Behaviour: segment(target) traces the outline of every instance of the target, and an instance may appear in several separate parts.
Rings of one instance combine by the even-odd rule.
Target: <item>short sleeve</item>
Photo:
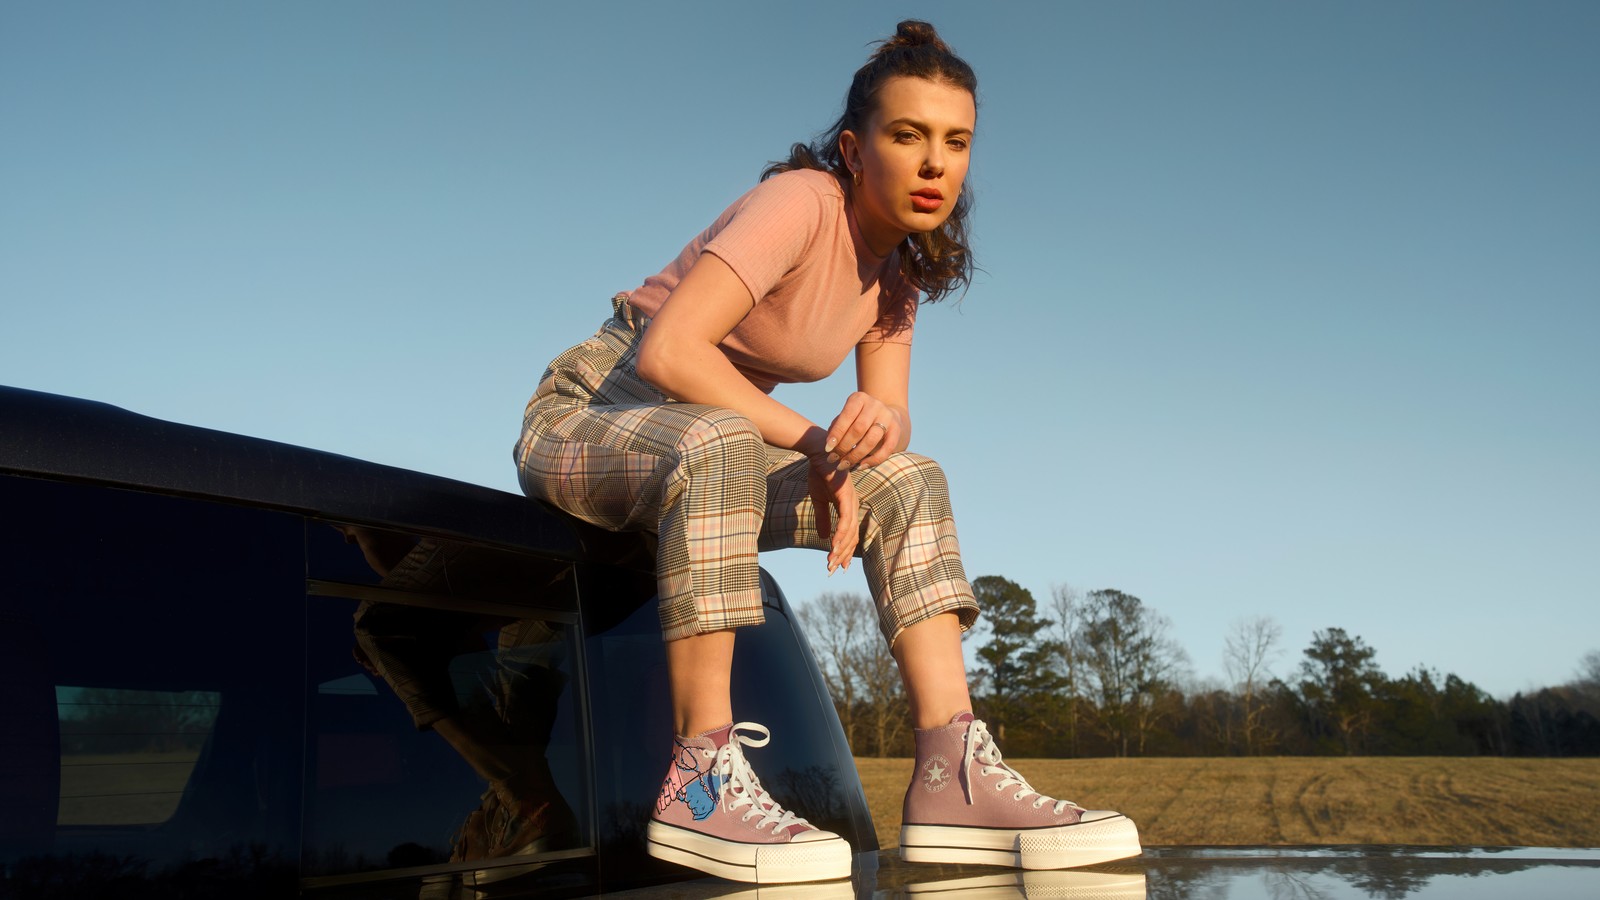
[[[830,212],[828,199],[806,179],[780,175],[763,182],[746,194],[733,215],[703,250],[721,258],[743,282],[756,302],[767,296],[783,277],[804,259],[822,231],[825,218]]]

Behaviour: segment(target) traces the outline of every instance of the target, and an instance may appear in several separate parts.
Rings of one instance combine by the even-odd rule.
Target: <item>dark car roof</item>
[[[637,557],[638,536],[616,535],[577,522],[519,496],[476,485],[287,444],[160,420],[107,404],[0,385],[0,471],[239,502],[361,523],[379,523],[415,531],[456,536],[563,557],[611,560]]]

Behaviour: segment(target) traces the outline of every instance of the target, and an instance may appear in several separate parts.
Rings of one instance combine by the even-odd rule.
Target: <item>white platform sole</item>
[[[994,864],[1029,869],[1059,869],[1090,865],[1138,856],[1142,852],[1135,825],[1129,818],[1120,815],[1049,828],[1016,830],[1008,829],[920,825],[903,825],[900,834],[900,852],[903,860],[918,862]]]
[[[734,881],[763,884],[776,884],[823,881],[847,878],[851,875],[852,852],[847,842],[835,835],[819,840],[766,844],[728,841],[652,820],[647,827],[648,851],[651,856]]]

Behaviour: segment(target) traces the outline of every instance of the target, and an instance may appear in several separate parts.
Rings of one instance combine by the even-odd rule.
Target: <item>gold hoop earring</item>
[[[857,170],[852,170],[853,182],[855,186],[861,186],[863,181],[863,177],[861,172]]]

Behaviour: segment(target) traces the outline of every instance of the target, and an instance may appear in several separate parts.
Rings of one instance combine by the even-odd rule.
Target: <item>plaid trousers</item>
[[[669,400],[634,371],[637,346],[649,322],[619,295],[613,299],[614,315],[593,337],[564,352],[551,363],[528,405],[514,455],[523,492],[606,529],[651,531],[658,536],[657,575],[663,636],[667,640],[763,622],[757,551],[790,547],[829,548],[816,529],[816,510],[809,495],[807,461],[802,453],[767,445],[752,421],[730,409]],[[880,629],[891,646],[905,627],[942,613],[956,612],[963,630],[972,626],[979,612],[962,566],[944,473],[934,460],[913,453],[897,453],[880,465],[851,473],[862,511],[860,556],[878,611]]]

